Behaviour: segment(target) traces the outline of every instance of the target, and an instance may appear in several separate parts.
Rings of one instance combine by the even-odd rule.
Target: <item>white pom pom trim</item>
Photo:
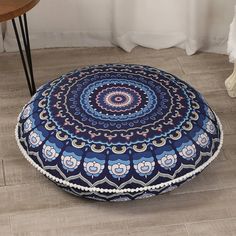
[[[82,191],[92,192],[109,193],[129,193],[140,192],[150,190],[154,190],[170,186],[177,183],[181,182],[203,171],[218,155],[222,147],[223,143],[223,128],[221,123],[217,115],[215,114],[221,132],[220,143],[218,148],[212,157],[208,159],[205,163],[194,170],[182,176],[166,182],[157,185],[141,187],[133,189],[129,188],[123,189],[106,189],[94,187],[86,187],[76,184],[71,183],[65,180],[57,178],[42,168],[31,159],[31,158],[21,144],[19,139],[18,136],[18,122],[15,129],[15,137],[20,150],[25,158],[29,161],[31,165],[35,167],[37,170],[48,178],[55,182],[62,184],[65,186],[81,190]],[[19,122],[19,117],[18,120]]]

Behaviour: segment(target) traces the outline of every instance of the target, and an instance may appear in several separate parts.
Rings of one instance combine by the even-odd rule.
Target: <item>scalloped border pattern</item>
[[[19,139],[18,136],[18,126],[19,118],[18,116],[17,123],[15,130],[15,135],[16,141],[20,150],[27,161],[29,161],[31,165],[35,167],[37,170],[48,178],[55,182],[62,184],[69,187],[78,189],[82,191],[92,192],[109,193],[132,193],[145,191],[149,190],[153,190],[165,187],[170,186],[173,184],[181,182],[203,171],[218,155],[222,147],[223,143],[223,129],[222,125],[218,116],[214,113],[215,115],[220,128],[221,134],[219,147],[218,148],[212,157],[207,160],[204,164],[200,166],[196,169],[182,176],[166,182],[157,185],[141,187],[133,189],[129,188],[123,189],[106,189],[94,187],[85,187],[80,185],[74,184],[62,179],[56,177],[46,171],[32,160],[26,151],[21,144]]]

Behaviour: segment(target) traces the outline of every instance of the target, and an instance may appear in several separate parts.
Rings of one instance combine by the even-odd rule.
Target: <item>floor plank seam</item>
[[[183,68],[181,63],[178,56],[177,58],[176,56],[176,60],[179,66],[181,71],[183,74],[183,75],[187,75]]]
[[[208,223],[220,221],[224,221],[228,220],[226,221],[232,220],[236,220],[236,217],[229,217],[225,218],[221,218],[209,220],[202,220],[198,221],[186,222],[185,224],[186,226],[194,224],[204,223]]]
[[[6,175],[4,165],[4,160],[2,160],[2,168],[3,178],[4,186],[6,186],[6,176],[5,173]]]
[[[216,73],[219,72],[217,73],[226,72],[231,72],[232,74],[232,69],[230,68],[227,68],[223,69],[214,69],[211,71],[212,70],[208,70],[200,72],[186,72],[184,69],[184,74],[187,75],[192,76],[190,75],[195,75],[205,73],[212,73],[212,72]]]
[[[177,196],[189,194],[202,193],[206,193],[216,191],[220,191],[231,190],[236,189],[236,187],[225,187],[227,188],[222,188],[212,189],[204,190],[192,191],[186,192],[180,193],[182,192],[178,193],[170,193],[170,195],[175,196]]]
[[[189,231],[186,223],[184,223],[184,226],[188,236],[190,236],[190,232]]]

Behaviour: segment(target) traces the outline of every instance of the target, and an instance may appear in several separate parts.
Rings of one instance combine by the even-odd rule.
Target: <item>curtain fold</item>
[[[112,20],[113,24],[112,31],[112,42],[116,45],[120,46],[127,51],[131,51],[135,46],[139,45],[156,49],[165,48],[178,45],[184,42],[186,38],[183,28],[183,24],[185,24],[184,18],[185,12],[184,8],[187,0],[178,0],[178,4],[176,4],[176,0],[146,0],[145,3],[141,0],[113,0],[113,11]]]
[[[232,22],[230,26],[230,30],[228,44],[228,51],[229,57],[231,62],[234,63],[236,60],[236,7],[235,5],[235,9],[234,13],[235,11],[234,15],[235,14]]]
[[[2,25],[0,22],[0,52],[3,52],[4,51],[3,44],[3,34],[2,29]]]
[[[206,40],[207,34],[208,19],[209,5],[209,1],[205,0],[189,0],[187,1],[188,9],[186,17],[186,35],[187,39],[185,45],[186,51],[188,55],[192,55],[193,54],[204,46]]]
[[[191,55],[200,50],[213,52],[226,53],[226,48],[230,22],[233,20],[233,7],[236,3],[236,0],[145,0],[75,0],[41,0],[39,4],[33,10],[28,13],[29,17],[30,35],[32,48],[67,47],[90,47],[111,46],[116,45],[129,52],[137,45],[157,49],[166,48],[174,46],[180,47],[186,49],[186,54]],[[15,51],[17,48],[11,24],[8,23],[7,28],[6,35],[4,39],[4,47],[6,51]]]

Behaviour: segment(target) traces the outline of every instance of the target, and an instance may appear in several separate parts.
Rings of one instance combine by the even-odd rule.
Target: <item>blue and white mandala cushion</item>
[[[20,148],[27,160],[43,174],[65,190],[76,195],[98,200],[120,201],[145,198],[173,190],[186,181],[192,179],[214,160],[219,152],[222,145],[223,135],[220,121],[199,92],[184,82],[169,73],[147,66],[135,65],[108,64],[87,67],[67,74],[41,87],[20,114],[16,130],[16,137]]]

